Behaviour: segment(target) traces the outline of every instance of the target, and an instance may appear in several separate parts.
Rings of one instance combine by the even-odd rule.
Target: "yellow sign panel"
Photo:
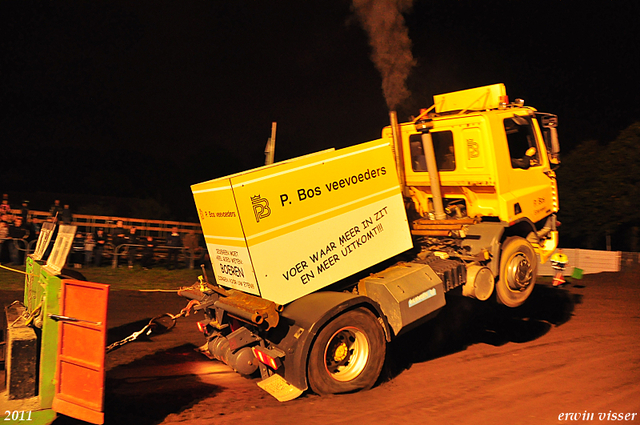
[[[285,304],[413,247],[390,144],[379,140],[336,151],[327,151],[193,186],[193,192],[217,278],[221,284],[256,294],[280,304]],[[235,256],[218,254],[219,250],[230,252],[229,246],[234,246]],[[228,228],[218,212],[229,213]]]
[[[501,102],[507,102],[506,88],[503,83],[493,85],[463,90],[434,96],[434,101],[435,109],[437,113],[460,110],[480,110],[495,109],[499,107]]]

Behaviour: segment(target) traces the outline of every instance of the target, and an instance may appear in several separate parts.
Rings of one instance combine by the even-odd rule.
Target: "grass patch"
[[[197,281],[198,276],[202,274],[202,270],[185,268],[181,269],[169,270],[162,268],[155,268],[146,271],[136,265],[133,269],[124,268],[96,267],[77,269],[72,269],[83,274],[87,281],[111,285],[109,290],[176,290],[182,287],[191,285]],[[24,271],[26,266],[12,266],[10,270],[0,267],[0,290],[23,290],[25,279]]]

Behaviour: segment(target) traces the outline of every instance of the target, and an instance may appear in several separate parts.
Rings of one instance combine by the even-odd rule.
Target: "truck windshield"
[[[504,124],[511,161],[512,168],[516,168],[527,169],[531,166],[540,165],[539,156],[539,149],[538,149],[530,118],[518,116],[504,119]]]

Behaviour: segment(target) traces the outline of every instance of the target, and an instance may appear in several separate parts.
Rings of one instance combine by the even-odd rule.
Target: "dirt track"
[[[222,364],[205,358],[193,350],[204,341],[194,326],[198,316],[181,319],[170,332],[126,345],[107,355],[106,424],[228,424],[232,423],[271,424],[396,424],[543,424],[562,423],[559,414],[579,413],[581,422],[608,422],[606,414],[612,413],[640,413],[640,270],[630,273],[590,275],[561,290],[538,284],[529,301],[519,309],[506,309],[464,298],[453,298],[436,319],[397,340],[389,347],[384,380],[371,391],[327,397],[308,394],[288,403],[280,403],[257,387],[255,381],[241,377]],[[177,313],[186,301],[172,294],[113,292],[110,298],[110,342],[125,337],[145,325],[152,316],[164,312]],[[58,418],[55,425],[78,423],[68,418]],[[17,293],[0,293],[0,301],[5,302]],[[592,412],[594,420],[582,420]],[[640,423],[637,414],[632,422]]]

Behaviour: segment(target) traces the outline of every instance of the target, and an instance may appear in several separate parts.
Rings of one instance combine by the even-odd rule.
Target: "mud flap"
[[[58,342],[58,352],[56,361],[55,392],[52,407],[54,411],[81,420],[96,424],[104,423],[105,354],[107,323],[108,285],[71,280],[62,280],[59,315],[48,315],[52,319],[59,322]]]
[[[277,374],[273,374],[273,375],[257,383],[258,386],[274,397],[280,402],[284,402],[292,400],[300,396],[303,392],[303,391],[292,385],[281,376]]]

